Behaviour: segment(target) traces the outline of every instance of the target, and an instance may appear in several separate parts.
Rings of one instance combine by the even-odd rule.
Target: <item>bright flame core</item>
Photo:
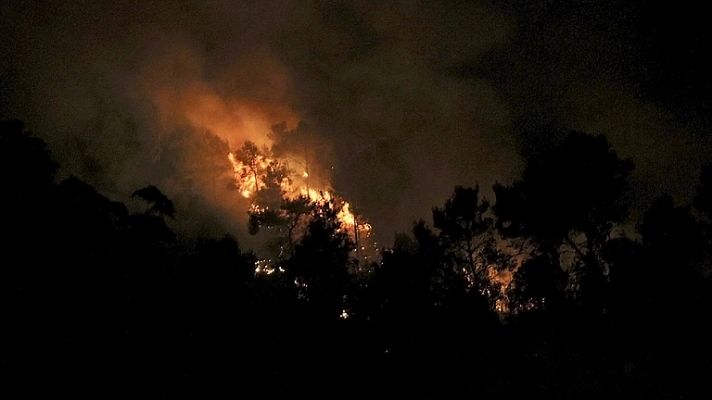
[[[331,202],[338,203],[340,206],[337,217],[343,231],[348,233],[353,239],[355,236],[368,237],[372,234],[372,226],[355,215],[351,209],[351,204],[340,197],[333,194],[331,190],[325,187],[316,188],[311,185],[309,171],[304,171],[300,174],[285,168],[286,175],[282,178],[279,184],[283,198],[293,200],[299,197],[305,198],[318,205],[325,205]],[[287,162],[262,155],[257,155],[251,165],[247,165],[238,159],[235,153],[230,152],[227,156],[232,166],[237,188],[243,197],[252,200],[251,209],[265,208],[256,198],[258,193],[268,187],[263,178],[272,166],[279,165],[287,165]]]

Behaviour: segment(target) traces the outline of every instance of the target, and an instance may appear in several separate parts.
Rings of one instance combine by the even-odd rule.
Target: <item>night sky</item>
[[[642,208],[659,192],[669,192],[679,201],[689,201],[702,164],[711,150],[710,30],[702,5],[595,1],[409,2],[288,2],[182,1],[157,3],[101,1],[44,2],[6,1],[0,7],[0,119],[24,119],[29,129],[47,141],[63,169],[62,175],[77,175],[111,197],[123,200],[137,188],[153,182],[177,202],[179,231],[243,230],[246,203],[227,188],[230,172],[224,155],[248,139],[294,153],[307,151],[320,172],[373,223],[384,238],[408,228],[415,218],[428,218],[431,207],[442,203],[456,185],[480,184],[487,195],[494,181],[509,182],[520,174],[524,158],[569,129],[606,135],[621,156],[634,159],[635,204]],[[285,121],[293,137],[270,138],[270,126]]]

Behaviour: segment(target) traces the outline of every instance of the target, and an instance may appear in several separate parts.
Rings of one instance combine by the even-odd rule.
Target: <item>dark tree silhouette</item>
[[[694,218],[689,207],[681,206],[676,206],[670,196],[665,195],[658,198],[645,213],[642,222],[637,226],[642,238],[643,244],[647,250],[655,255],[654,259],[656,264],[675,269],[674,275],[691,273],[700,267],[705,248],[705,242],[702,229],[702,224]]]
[[[256,235],[262,227],[276,230],[276,245],[280,250],[278,255],[280,259],[288,258],[293,255],[295,243],[304,235],[308,222],[316,209],[321,207],[303,195],[293,199],[282,197],[279,208],[269,208],[255,207],[248,211],[248,232],[253,235]]]
[[[433,221],[434,227],[440,230],[444,244],[448,249],[460,271],[467,270],[475,283],[479,284],[485,270],[492,262],[491,255],[494,245],[490,230],[493,225],[492,219],[486,216],[490,204],[479,196],[479,187],[472,188],[456,187],[453,196],[447,200],[443,208],[433,208]]]
[[[513,312],[521,311],[525,312],[531,309],[542,310],[553,310],[560,309],[563,301],[562,297],[566,287],[566,274],[559,268],[553,267],[554,263],[548,256],[543,254],[525,261],[515,274],[509,292],[509,296],[512,303],[511,307]]]
[[[134,193],[149,204],[146,212],[131,214],[124,204],[109,199],[76,176],[55,183],[56,166],[43,142],[24,132],[21,122],[0,123],[0,206],[0,291],[3,307],[0,323],[0,362],[7,392],[26,398],[71,397],[201,397],[330,398],[358,399],[376,396],[426,399],[539,396],[553,398],[706,398],[712,391],[710,384],[712,290],[710,284],[710,224],[707,197],[709,174],[703,173],[694,210],[663,195],[651,205],[637,225],[640,238],[611,234],[625,216],[625,186],[630,164],[617,158],[604,138],[574,134],[529,160],[522,179],[507,187],[497,185],[493,215],[477,189],[456,188],[453,196],[433,212],[433,230],[421,221],[382,252],[380,261],[354,268],[353,245],[337,219],[338,205],[300,198],[270,206],[270,212],[253,213],[255,227],[281,234],[286,250],[270,275],[254,271],[263,262],[229,235],[218,239],[178,237],[165,221],[176,213],[170,200],[151,185]],[[508,288],[509,312],[495,313],[487,297],[487,269],[512,268],[514,257],[526,257]],[[279,193],[279,172],[269,179],[263,163],[261,193],[270,185]],[[513,244],[527,248],[512,256],[499,250]],[[560,261],[575,252],[570,265]],[[580,288],[570,297],[572,283]]]
[[[628,211],[627,196],[629,175],[633,167],[632,161],[620,159],[603,136],[593,136],[573,131],[558,144],[528,160],[521,180],[515,182],[510,186],[494,185],[497,202],[493,209],[498,217],[497,226],[504,236],[531,236],[537,244],[539,251],[554,262],[558,259],[560,247],[564,244],[576,254],[570,270],[571,285],[577,295],[582,295],[585,290],[594,302],[600,301],[603,280],[608,271],[608,264],[603,258],[603,247],[611,236],[613,227],[626,218]]]
[[[0,223],[2,235],[0,241],[6,244],[10,250],[20,246],[31,245],[49,210],[45,208],[46,200],[51,194],[58,165],[51,157],[45,143],[41,140],[24,131],[24,124],[17,120],[0,122],[0,186],[2,193],[0,197]]]
[[[172,201],[167,197],[156,187],[152,185],[149,185],[145,187],[137,190],[132,194],[132,198],[140,198],[148,203],[148,207],[145,214],[160,216],[161,217],[166,217],[175,218],[175,209]]]
[[[24,130],[24,123],[14,120],[0,122],[0,183],[4,190],[5,196],[2,196],[3,201],[8,201],[15,197],[24,196],[28,198],[47,190],[54,181],[55,174],[59,165],[51,158],[45,143],[40,139],[33,137]],[[8,209],[3,207],[4,211]]]
[[[287,273],[294,278],[295,282],[299,287],[303,297],[313,305],[315,309],[335,318],[339,315],[343,306],[342,299],[349,276],[350,264],[349,255],[354,246],[346,233],[341,230],[341,225],[337,217],[338,211],[333,203],[325,203],[314,208],[305,233],[299,242],[295,245],[294,254],[287,262]]]
[[[540,155],[535,159],[528,160],[522,179],[511,186],[495,185],[497,203],[494,209],[499,219],[500,226],[506,232],[514,234],[531,234],[544,244],[558,245],[562,239],[566,241],[572,231],[579,231],[589,236],[588,240],[595,242],[605,237],[615,223],[622,221],[627,215],[628,209],[625,195],[628,189],[628,177],[633,167],[629,160],[621,160],[604,137],[572,132],[558,145]]]

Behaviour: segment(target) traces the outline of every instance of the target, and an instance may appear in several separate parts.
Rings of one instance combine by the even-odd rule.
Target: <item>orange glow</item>
[[[490,283],[494,285],[499,291],[498,297],[495,301],[495,309],[499,314],[504,315],[510,313],[510,304],[508,296],[509,286],[513,278],[514,270],[498,270],[495,265],[490,265],[487,269],[487,277]]]
[[[209,131],[221,138],[229,143],[240,143],[246,140],[250,140],[260,145],[271,145],[271,140],[265,133],[270,131],[273,124],[282,121],[286,122],[288,126],[295,126],[299,118],[287,107],[281,104],[272,102],[261,102],[250,99],[238,98],[224,98],[207,85],[200,82],[194,82],[180,87],[159,87],[151,89],[151,96],[159,111],[163,125],[168,126],[179,124],[186,124],[199,131]]]
[[[492,265],[488,270],[488,276],[491,282],[495,283],[500,286],[501,289],[504,290],[508,287],[513,277],[513,271],[509,270],[499,271]]]
[[[351,209],[351,204],[340,197],[333,194],[331,190],[320,184],[321,188],[310,186],[306,179],[311,177],[307,171],[297,174],[292,171],[288,170],[288,176],[282,180],[280,187],[284,198],[293,199],[303,197],[318,205],[325,205],[331,202],[338,203],[339,210],[336,216],[340,223],[342,230],[354,238],[357,234],[361,237],[370,237],[372,232],[372,226],[355,215]],[[242,196],[252,200],[252,209],[262,206],[256,203],[256,194],[268,185],[263,181],[265,172],[273,162],[278,161],[264,156],[258,156],[255,165],[257,169],[256,173],[246,173],[251,167],[246,165],[239,161],[234,153],[229,153],[228,157],[233,167],[235,182]],[[286,165],[286,161],[281,162]]]
[[[160,73],[149,74],[143,87],[159,113],[163,133],[188,128],[197,134],[209,132],[220,138],[232,149],[247,141],[255,143],[258,148],[271,148],[274,139],[269,135],[274,124],[284,122],[287,127],[295,127],[300,119],[289,106],[285,98],[288,86],[278,67],[274,67],[264,81],[274,83],[274,96],[263,96],[257,101],[254,96],[241,97],[233,95],[227,96],[209,83],[199,78],[167,82]],[[288,176],[280,185],[285,198],[292,199],[302,196],[315,203],[323,205],[332,202],[339,205],[338,219],[344,231],[353,237],[363,235],[367,237],[371,235],[372,227],[354,214],[352,205],[333,193],[329,179],[319,176],[319,159],[308,164],[300,157],[296,159],[260,157],[253,165],[247,166],[241,163],[232,152],[228,155],[235,185],[240,196],[250,201],[251,208],[265,206],[257,203],[257,195],[267,186],[261,173],[267,172],[273,162],[303,166],[297,171],[289,171]],[[230,199],[226,196],[218,200],[213,201],[220,201],[226,209],[234,206],[229,203]],[[159,133],[156,142],[158,155],[162,145]]]

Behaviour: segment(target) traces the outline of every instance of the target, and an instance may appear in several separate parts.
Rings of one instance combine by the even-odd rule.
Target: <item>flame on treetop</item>
[[[279,203],[283,200],[295,200],[301,198],[318,206],[334,207],[342,231],[347,233],[353,239],[370,237],[372,233],[372,226],[361,217],[352,212],[351,204],[342,197],[335,194],[328,184],[315,179],[309,171],[305,170],[300,174],[289,168],[289,158],[280,159],[273,156],[267,147],[259,148],[252,142],[247,141],[241,148],[228,154],[228,158],[233,168],[234,182],[237,189],[241,195],[251,201],[250,212],[259,212],[272,208],[277,208]]]

